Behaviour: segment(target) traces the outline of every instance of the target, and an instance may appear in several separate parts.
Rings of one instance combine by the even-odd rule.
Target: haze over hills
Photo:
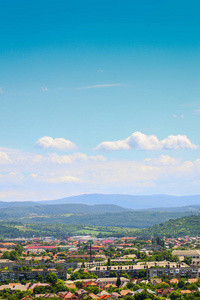
[[[31,206],[40,205],[40,203],[33,201],[11,201],[13,202],[0,201],[0,208],[18,207]]]
[[[191,207],[179,208],[173,208],[173,211],[166,211],[162,211],[162,208],[158,209],[154,211],[150,209],[142,210],[129,210],[116,205],[108,204],[91,205],[79,204],[62,204],[40,205],[36,205],[34,206],[14,207],[0,208],[0,220],[5,221],[16,221],[29,224],[31,223],[78,224],[96,226],[107,226],[137,228],[146,228],[155,224],[158,224],[164,221],[190,215],[191,211]],[[193,214],[197,214],[199,209],[193,209]]]
[[[180,206],[182,211],[197,211],[200,207],[200,195],[182,196],[160,195],[134,195],[112,194],[85,194],[53,200],[37,201],[30,201],[6,202],[0,201],[0,208],[17,207],[24,207],[56,205],[70,204],[71,205],[76,204],[93,205],[113,205],[118,206],[122,208],[134,210],[140,209],[147,209],[153,211],[171,211],[176,212],[180,211]]]
[[[76,203],[81,203],[89,205],[100,204],[112,204],[121,206],[128,209],[146,209],[170,207],[179,207],[193,205],[200,205],[200,195],[184,196],[159,195],[134,195],[112,194],[84,194],[55,200],[41,201],[37,203],[44,204],[53,204]]]
[[[91,194],[89,195],[83,195],[55,200],[35,202],[34,201],[16,202],[0,202],[0,220],[3,221],[19,222],[25,224],[56,224],[62,224],[87,226],[103,226],[135,228],[148,228],[154,225],[170,220],[169,225],[173,218],[175,219],[191,215],[191,213],[195,215],[199,214],[200,205],[194,203],[200,203],[200,196],[182,197],[170,196],[166,195],[144,196],[118,195],[111,195]],[[181,206],[181,204],[190,203],[191,200],[192,205]],[[160,227],[155,227],[156,231]],[[144,230],[144,234],[148,233]]]

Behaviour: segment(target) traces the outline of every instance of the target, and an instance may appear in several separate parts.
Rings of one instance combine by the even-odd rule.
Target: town
[[[87,300],[97,299],[101,300],[117,300],[121,298],[128,300],[153,299],[196,299],[200,297],[200,282],[199,278],[200,266],[200,237],[183,237],[179,238],[153,237],[149,240],[142,240],[135,237],[124,237],[120,238],[112,237],[106,239],[89,236],[71,236],[59,240],[54,237],[4,239],[0,241],[0,295],[2,299],[30,300],[35,298],[40,299],[57,299],[78,300],[82,299]]]

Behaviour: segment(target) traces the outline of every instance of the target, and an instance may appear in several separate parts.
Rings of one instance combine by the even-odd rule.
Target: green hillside
[[[194,215],[192,216],[184,217],[176,219],[171,219],[163,223],[155,225],[146,229],[141,230],[138,234],[139,235],[143,237],[156,236],[176,237],[187,236],[194,236],[199,235],[200,231],[200,216],[198,215]]]
[[[103,223],[105,227],[106,226],[122,227],[139,228],[147,228],[154,225],[170,219],[174,219],[182,217],[188,215],[188,212],[179,212],[181,213],[173,212],[160,212],[138,211],[129,211],[125,212],[116,213],[94,214],[70,215],[44,215],[36,216],[34,215],[27,217],[20,218],[19,221],[26,223],[49,223],[72,224],[78,224],[96,226],[102,226]]]
[[[59,238],[63,238],[67,236],[78,235],[85,235],[89,234],[94,236],[105,237],[113,236],[117,237],[128,236],[135,236],[135,229],[131,228],[112,227],[100,226],[77,225],[71,224],[47,224],[43,223],[31,224],[23,224],[19,222],[0,222],[0,239],[7,238],[18,238],[22,237],[29,238],[34,236],[37,237],[53,236]]]

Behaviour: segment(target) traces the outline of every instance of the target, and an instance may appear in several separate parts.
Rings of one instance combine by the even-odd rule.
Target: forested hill
[[[157,224],[147,229],[144,229],[138,233],[139,235],[143,237],[152,236],[159,236],[174,237],[189,236],[193,237],[200,234],[200,216],[198,215],[194,215],[192,216],[184,217],[176,219],[171,219],[163,223]]]
[[[110,204],[101,205],[96,205],[74,204],[66,204],[42,205],[38,205],[35,202],[35,206],[21,206],[0,208],[0,218],[13,218],[15,219],[21,217],[27,217],[33,215],[53,215],[76,214],[94,214],[115,213],[124,212],[128,210],[124,208],[116,205]]]
[[[25,224],[18,222],[0,222],[0,239],[6,237],[14,238],[15,237],[23,237],[42,236],[55,236],[58,238],[62,238],[66,236],[91,234],[92,235],[104,237],[114,236],[118,237],[127,236],[136,236],[144,238],[152,236],[164,236],[169,237],[194,236],[199,235],[200,229],[200,215],[193,215],[195,216],[184,217],[176,219],[171,219],[163,223],[150,227],[147,229],[139,229],[123,227],[101,226],[93,226],[78,224],[63,224],[39,223]],[[148,216],[143,216],[145,220]],[[102,224],[106,225],[102,222]]]

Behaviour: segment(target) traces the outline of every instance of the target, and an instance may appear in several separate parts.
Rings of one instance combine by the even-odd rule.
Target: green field
[[[6,222],[0,221],[0,238],[29,237],[36,236],[40,237],[41,236],[54,236],[58,238],[62,238],[67,236],[76,235],[89,235],[102,237],[117,236],[115,237],[130,236],[134,236],[138,230],[133,228],[120,227],[96,226],[79,225],[65,224],[34,223],[28,224],[23,224],[19,222]]]

